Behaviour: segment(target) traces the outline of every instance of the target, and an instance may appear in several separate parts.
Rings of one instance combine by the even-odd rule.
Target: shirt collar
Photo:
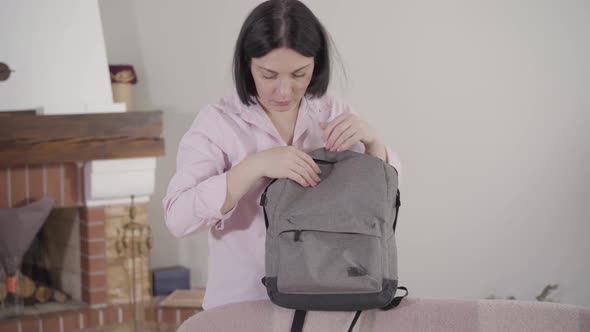
[[[258,102],[252,105],[244,105],[236,94],[233,99],[229,106],[224,108],[227,112],[233,113],[237,115],[247,122],[260,128],[284,144],[284,142],[274,125],[261,106]],[[293,138],[293,143],[296,143],[299,138],[313,125],[319,126],[319,122],[314,115],[320,111],[316,100],[307,96],[303,97],[300,105]]]

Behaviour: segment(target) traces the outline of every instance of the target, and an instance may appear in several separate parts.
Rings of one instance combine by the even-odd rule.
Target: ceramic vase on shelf
[[[132,65],[109,65],[112,88],[113,98],[113,102],[125,103],[127,112],[133,110],[133,85],[137,84],[137,77]]]

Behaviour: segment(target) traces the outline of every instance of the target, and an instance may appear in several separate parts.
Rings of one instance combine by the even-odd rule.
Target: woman
[[[266,185],[274,178],[288,178],[306,187],[318,185],[320,179],[318,166],[307,153],[322,147],[335,151],[352,150],[371,155],[391,163],[399,172],[400,166],[394,153],[388,150],[371,127],[351,111],[347,104],[325,95],[330,79],[330,61],[329,38],[321,23],[305,5],[295,0],[271,0],[258,5],[245,20],[237,40],[234,57],[234,79],[237,92],[200,111],[191,127],[180,141],[177,158],[177,170],[169,185],[167,194],[163,201],[167,226],[175,236],[181,237],[200,230],[209,229],[208,281],[203,305],[205,309],[229,303],[269,298],[260,280],[264,275],[265,224],[259,198]]]

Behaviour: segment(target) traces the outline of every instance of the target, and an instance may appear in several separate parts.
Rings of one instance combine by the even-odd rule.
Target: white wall
[[[99,10],[97,0],[71,0],[49,1],[21,0],[2,0],[0,10],[0,61],[9,65],[14,71],[8,80],[0,83],[0,111],[9,111],[31,109],[38,109],[46,114],[96,112],[122,110],[124,106],[113,104],[110,80]]]
[[[532,300],[548,282],[560,284],[555,301],[590,306],[590,209],[590,80],[590,9],[585,1],[532,0],[460,1],[338,1],[337,11],[332,0],[306,1],[331,32],[342,57],[349,81],[335,81],[333,92],[344,96],[379,130],[384,140],[400,154],[404,167],[404,188],[398,234],[401,282],[417,297],[483,298],[490,295]],[[199,108],[232,90],[231,55],[240,24],[256,1],[192,1],[100,0],[109,63],[131,63],[138,69],[140,83],[136,89],[139,109],[165,109],[167,156],[158,162],[157,189],[149,208],[150,221],[155,231],[154,266],[163,266],[178,263],[192,267],[193,285],[204,285],[206,278],[207,241],[205,233],[178,240],[169,235],[164,225],[160,200],[174,171],[174,159],[179,138],[188,127]]]

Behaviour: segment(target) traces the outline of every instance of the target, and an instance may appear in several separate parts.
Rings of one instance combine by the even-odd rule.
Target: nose
[[[278,95],[282,98],[288,99],[291,95],[292,91],[292,83],[290,79],[280,79],[278,83],[277,89],[276,91]]]

